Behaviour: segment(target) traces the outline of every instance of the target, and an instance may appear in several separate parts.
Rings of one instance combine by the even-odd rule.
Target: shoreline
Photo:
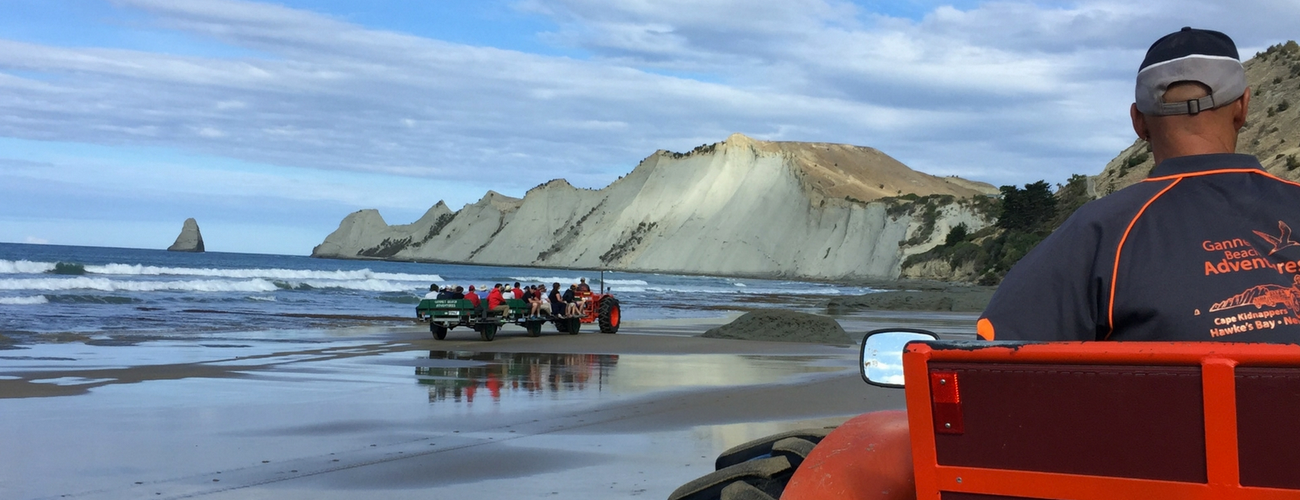
[[[521,329],[503,330],[494,342],[483,342],[471,331],[454,330],[443,342],[414,327],[323,330],[298,343],[272,342],[205,347],[165,341],[134,349],[76,344],[39,345],[17,357],[0,357],[0,435],[14,457],[42,457],[38,460],[6,460],[0,471],[0,497],[15,498],[205,497],[210,498],[407,498],[414,487],[457,498],[532,496],[552,491],[564,498],[631,496],[664,497],[677,486],[711,469],[715,455],[736,444],[783,430],[834,425],[865,410],[902,407],[902,392],[872,388],[858,378],[855,347],[700,338],[699,334],[720,320],[648,320],[629,322],[618,335],[547,333],[532,339]]]

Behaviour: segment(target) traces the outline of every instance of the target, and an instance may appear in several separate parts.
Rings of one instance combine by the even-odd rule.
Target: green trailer
[[[540,335],[543,325],[553,323],[558,331],[577,334],[581,324],[581,317],[550,316],[528,317],[529,307],[526,301],[518,299],[506,299],[506,304],[510,311],[504,315],[497,313],[485,313],[482,307],[476,309],[471,301],[464,299],[424,299],[416,307],[417,319],[428,322],[433,337],[438,340],[444,340],[449,330],[459,327],[468,327],[478,332],[483,340],[490,341],[494,339],[498,330],[504,325],[511,324],[523,327],[529,336],[535,337]]]

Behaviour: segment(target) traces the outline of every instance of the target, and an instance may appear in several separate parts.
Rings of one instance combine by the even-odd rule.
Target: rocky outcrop
[[[189,218],[184,221],[182,230],[172,245],[167,249],[168,251],[189,252],[205,252],[203,239],[198,224],[194,218]]]
[[[1292,180],[1300,180],[1300,46],[1294,40],[1286,43],[1273,46],[1244,63],[1251,96],[1247,123],[1239,135],[1237,152],[1255,155],[1270,174]],[[1137,140],[1107,164],[1103,172],[1094,178],[1098,196],[1108,194],[1145,179],[1155,164],[1146,141]]]
[[[389,227],[375,210],[364,210],[350,215],[311,255],[336,258],[382,258],[494,265],[515,265],[723,275],[893,279],[898,275],[900,259],[942,243],[948,228],[964,222],[973,231],[990,224],[989,218],[964,200],[998,193],[991,185],[918,173],[875,149],[847,145],[758,141],[736,133],[724,142],[702,146],[688,153],[658,151],[641,162],[631,173],[601,190],[578,189],[559,179],[531,189],[522,200],[490,192],[480,200],[452,213],[440,202],[414,224]]]

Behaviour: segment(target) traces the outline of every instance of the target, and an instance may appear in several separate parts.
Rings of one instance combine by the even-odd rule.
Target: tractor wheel
[[[558,332],[564,333],[568,332],[569,320],[568,318],[561,318],[553,321],[555,328]]]
[[[448,330],[446,326],[436,323],[430,323],[430,329],[433,336],[437,340],[445,340]]]
[[[495,338],[499,325],[495,324],[484,324],[480,333],[482,340],[487,341],[491,341]]]
[[[528,336],[533,337],[537,337],[540,335],[543,322],[539,321],[530,321],[524,324],[527,331]]]
[[[599,331],[602,333],[612,334],[617,332],[621,323],[620,318],[620,308],[618,300],[611,296],[607,296],[600,299],[598,317]]]
[[[669,500],[773,500],[780,497],[791,477],[816,444],[828,433],[831,429],[807,429],[777,434],[739,445],[722,453],[715,463],[717,470],[680,487],[669,496]]]
[[[570,335],[575,335],[579,333],[581,326],[581,318],[576,317],[567,319],[568,324],[567,331]]]
[[[774,500],[779,498],[795,469],[786,456],[772,456],[744,462],[706,475],[684,485],[671,493],[668,500],[708,500],[737,499]]]

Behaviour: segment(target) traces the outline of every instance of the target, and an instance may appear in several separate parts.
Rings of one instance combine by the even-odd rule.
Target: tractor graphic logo
[[[1284,221],[1279,221],[1278,226],[1280,231],[1280,235],[1276,237],[1260,231],[1253,231],[1254,233],[1273,245],[1273,249],[1269,253],[1270,256],[1283,249],[1294,246],[1300,246],[1300,244],[1292,239],[1292,229]]]
[[[1295,275],[1293,279],[1293,285],[1289,287],[1274,284],[1258,285],[1219,303],[1215,303],[1210,307],[1210,312],[1215,312],[1242,307],[1253,306],[1257,309],[1268,307],[1285,306],[1292,315],[1300,316],[1300,275]]]

